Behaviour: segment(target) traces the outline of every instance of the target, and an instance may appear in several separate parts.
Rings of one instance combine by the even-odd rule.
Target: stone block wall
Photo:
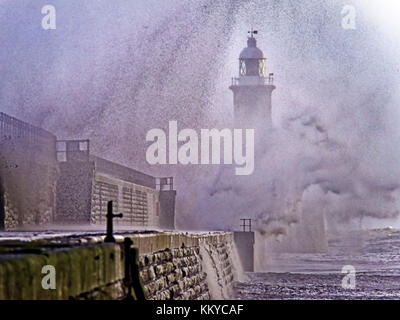
[[[206,280],[206,275],[202,269],[200,253],[199,247],[193,247],[187,248],[168,249],[152,254],[141,256],[139,260],[140,274],[146,299],[153,300],[206,300],[210,298],[208,287]]]
[[[73,238],[69,241],[57,239],[54,243],[48,239],[34,243],[20,243],[22,245],[0,246],[0,300],[29,299],[109,299],[114,300],[127,298],[130,287],[133,299],[166,300],[187,300],[230,299],[234,297],[233,286],[238,277],[240,261],[236,260],[232,233],[225,232],[206,234],[176,233],[130,234],[118,235],[116,244],[105,244],[102,237]],[[40,284],[43,278],[42,269],[44,265],[53,265],[56,270],[56,290],[44,290]],[[123,242],[128,240],[134,243],[129,250],[125,248]]]
[[[203,268],[207,274],[207,282],[210,292],[211,299],[217,300],[230,299],[234,294],[233,283],[238,280],[239,275],[242,271],[241,262],[236,260],[233,248],[235,245],[232,238],[230,232],[223,241],[204,241],[205,239],[200,243],[200,254],[202,258],[202,264]]]
[[[139,257],[140,273],[146,297],[150,299],[170,299],[174,300],[185,299],[231,299],[234,295],[234,282],[239,279],[243,271],[234,241],[233,233],[227,232],[204,234],[165,233],[153,235],[140,235],[132,238],[135,247],[139,248],[140,258]]]

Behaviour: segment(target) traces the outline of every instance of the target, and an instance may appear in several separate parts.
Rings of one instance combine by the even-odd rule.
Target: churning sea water
[[[237,283],[236,288],[237,298],[249,300],[272,299],[400,299],[400,230],[386,229],[379,230],[355,231],[344,234],[330,235],[328,243],[328,253],[309,254],[289,253],[273,254],[269,255],[267,272],[249,273],[247,281]],[[341,273],[344,265],[352,265],[355,270],[355,289],[343,289],[342,280],[348,273]]]

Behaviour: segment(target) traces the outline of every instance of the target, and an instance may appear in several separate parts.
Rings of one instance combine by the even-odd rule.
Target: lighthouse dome
[[[256,39],[253,37],[249,37],[247,41],[247,44],[248,46],[242,50],[240,54],[239,59],[264,59],[264,55],[262,51],[256,46]]]

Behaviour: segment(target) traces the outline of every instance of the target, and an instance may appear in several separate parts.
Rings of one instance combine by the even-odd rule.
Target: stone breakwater
[[[201,264],[201,257],[199,257],[199,248],[197,247],[170,250],[168,249],[164,251],[150,255],[141,256],[139,260],[140,264],[140,279],[142,280],[145,297],[152,300],[169,300],[173,299],[177,300],[210,299],[210,295],[206,279],[207,275],[203,270]]]
[[[241,274],[232,232],[197,233],[161,232],[159,233],[128,233],[117,236],[115,244],[103,244],[103,236],[56,238],[22,242],[14,241],[0,242],[0,299],[123,299],[131,295],[134,299],[171,300],[187,300],[230,299],[234,298],[233,284],[240,278]],[[46,265],[54,266],[56,273],[56,290],[43,289],[42,284],[42,268]],[[128,248],[124,243],[128,237],[134,243]]]
[[[139,262],[140,268],[140,278],[143,283],[144,293],[147,299],[167,300],[172,299],[178,300],[199,299],[203,300],[210,299],[228,299],[233,297],[233,283],[239,278],[241,271],[239,267],[234,268],[233,262],[235,259],[234,245],[231,233],[220,235],[211,235],[196,237],[197,243],[189,247],[176,248],[172,250],[168,249],[152,254],[144,255],[140,256]]]

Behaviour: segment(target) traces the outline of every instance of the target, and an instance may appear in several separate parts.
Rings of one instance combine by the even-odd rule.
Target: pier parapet
[[[115,235],[116,243],[104,243],[104,235],[90,236],[84,235],[64,238],[40,239],[33,241],[11,241],[1,242],[0,259],[0,300],[31,299],[39,300],[92,299],[124,299],[129,297],[135,299],[187,300],[192,299],[232,299],[234,294],[233,284],[239,277],[239,270],[233,261],[234,251],[233,233],[227,232],[199,233],[166,232],[158,233],[136,232]],[[45,276],[42,272],[44,266],[55,267],[55,289],[45,289],[42,285]]]

